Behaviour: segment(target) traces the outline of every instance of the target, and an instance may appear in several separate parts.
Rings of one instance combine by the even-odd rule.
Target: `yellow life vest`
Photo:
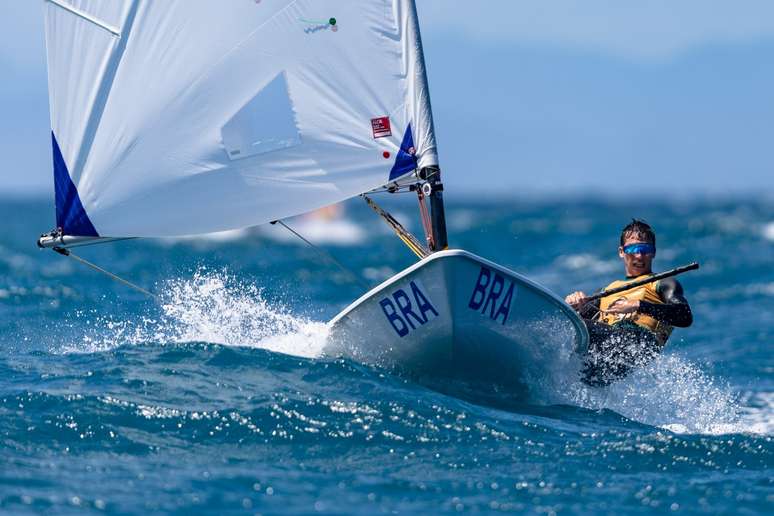
[[[611,305],[620,299],[631,300],[638,300],[656,304],[664,304],[657,291],[658,281],[654,281],[616,294],[600,298],[600,321],[611,326],[625,320],[632,322],[655,333],[660,344],[664,345],[672,332],[673,327],[659,321],[648,315],[639,313],[621,314],[604,313]],[[617,288],[646,277],[647,275],[622,281],[617,280],[609,284],[604,290]]]

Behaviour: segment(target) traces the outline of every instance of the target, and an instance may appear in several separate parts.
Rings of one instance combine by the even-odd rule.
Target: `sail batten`
[[[76,160],[73,166],[74,170],[82,170],[89,155],[106,107],[128,40],[128,34],[131,30],[139,5],[139,0],[132,0],[128,5],[127,13],[125,17],[125,32],[124,37],[117,41],[107,56],[100,71],[94,99],[90,107],[82,141]]]
[[[221,3],[136,0],[67,0],[70,7],[109,26],[121,27],[120,39],[47,1],[46,25],[52,129],[81,208],[97,235],[108,237],[145,237],[187,235],[246,227],[307,212],[374,189],[413,173],[416,168],[438,165],[427,84],[414,2],[410,0],[270,0]],[[64,234],[82,235],[87,228],[63,220]]]
[[[62,0],[45,0],[51,3],[80,18],[89,22],[109,32],[114,36],[120,36],[121,34],[119,29],[109,24],[74,7],[68,3]]]

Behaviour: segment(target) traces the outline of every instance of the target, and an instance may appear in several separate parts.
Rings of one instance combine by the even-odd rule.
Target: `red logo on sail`
[[[372,128],[373,132],[373,137],[376,138],[387,137],[392,135],[391,130],[391,126],[389,117],[380,117],[371,119]]]

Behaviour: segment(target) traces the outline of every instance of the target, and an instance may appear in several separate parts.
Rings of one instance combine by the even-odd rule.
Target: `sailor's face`
[[[638,276],[651,273],[652,262],[656,254],[637,253],[629,254],[624,253],[624,247],[634,244],[643,243],[648,243],[637,236],[625,237],[624,245],[618,248],[619,257],[624,261],[625,268],[627,276]]]

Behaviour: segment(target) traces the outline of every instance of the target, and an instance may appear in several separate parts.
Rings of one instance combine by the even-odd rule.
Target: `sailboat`
[[[397,367],[420,374],[431,371],[484,375],[494,381],[519,381],[534,364],[537,350],[564,345],[584,350],[589,336],[577,314],[556,295],[525,277],[467,251],[448,248],[441,175],[416,6],[412,0],[238,0],[229,2],[44,0],[57,228],[39,238],[38,245],[67,255],[73,247],[123,239],[196,235],[270,223],[363,195],[420,260],[364,294],[332,320],[325,353],[383,367]],[[422,243],[375,203],[374,196],[408,191],[417,193],[427,240]]]

